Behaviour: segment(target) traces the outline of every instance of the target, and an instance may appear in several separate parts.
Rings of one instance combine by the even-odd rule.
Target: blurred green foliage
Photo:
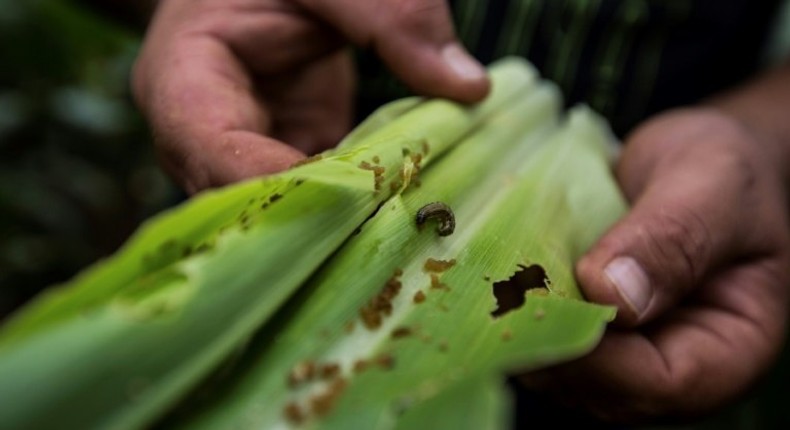
[[[164,208],[178,197],[177,191],[157,167],[144,122],[132,104],[128,89],[128,76],[141,36],[67,0],[0,0],[0,318],[48,285],[66,280],[84,266],[113,251],[144,218]]]

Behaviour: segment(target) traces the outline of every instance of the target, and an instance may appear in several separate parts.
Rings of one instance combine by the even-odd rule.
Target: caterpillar
[[[430,218],[434,218],[438,220],[438,224],[436,230],[439,236],[447,236],[453,234],[455,227],[455,217],[450,207],[444,203],[438,202],[433,202],[424,206],[418,210],[415,219],[417,226],[420,227]]]

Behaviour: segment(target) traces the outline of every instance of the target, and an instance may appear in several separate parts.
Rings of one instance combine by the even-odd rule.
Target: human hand
[[[420,94],[446,97],[469,103],[485,97],[489,84],[483,68],[456,42],[445,0],[385,0],[360,2],[351,0],[161,0],[134,69],[133,88],[138,103],[150,122],[163,166],[190,193],[257,175],[281,171],[307,155],[335,144],[349,129],[352,114],[351,95],[355,83],[349,53],[343,48],[347,41],[375,51],[398,77]]]
[[[593,353],[576,361],[524,376],[526,385],[555,393],[557,398],[590,411],[607,420],[636,422],[660,417],[680,419],[702,414],[724,405],[743,394],[772,363],[783,345],[790,293],[790,222],[779,160],[768,156],[766,141],[730,117],[711,109],[678,109],[649,120],[629,137],[617,173],[618,179],[633,208],[577,264],[577,277],[588,300],[618,306],[618,317]]]

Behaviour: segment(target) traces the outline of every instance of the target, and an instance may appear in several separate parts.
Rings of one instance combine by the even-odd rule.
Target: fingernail
[[[652,296],[652,290],[650,286],[649,279],[643,268],[639,264],[636,260],[630,257],[619,257],[612,260],[604,269],[604,273],[615,286],[619,295],[637,315],[641,316],[648,306]]]
[[[448,66],[454,71],[456,75],[465,80],[476,80],[484,78],[486,72],[482,65],[470,55],[466,52],[464,48],[457,43],[451,43],[443,48],[441,55]]]

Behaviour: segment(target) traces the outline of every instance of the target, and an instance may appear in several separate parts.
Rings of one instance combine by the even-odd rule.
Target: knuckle
[[[697,383],[692,372],[677,373],[668,369],[663,373],[657,376],[656,380],[635,397],[630,409],[630,415],[637,418],[646,419],[669,415],[684,416],[686,412],[694,408],[688,398],[693,391]]]
[[[392,4],[393,12],[391,16],[392,25],[400,29],[421,32],[440,29],[441,30],[449,29],[449,13],[444,2],[440,0],[393,0]]]
[[[702,217],[693,210],[680,207],[660,213],[654,228],[648,231],[647,239],[658,261],[667,263],[669,267],[656,268],[681,276],[680,281],[689,285],[701,279],[704,274],[706,263],[710,260],[711,248],[711,232]]]

